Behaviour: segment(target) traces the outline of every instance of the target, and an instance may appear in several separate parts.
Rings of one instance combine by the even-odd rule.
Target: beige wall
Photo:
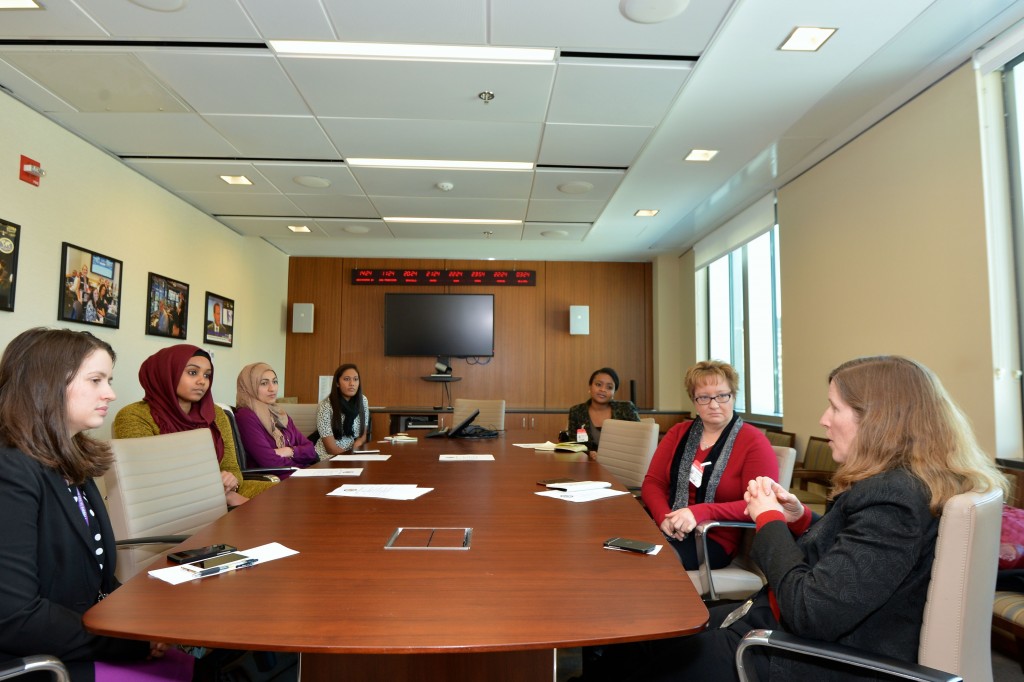
[[[659,256],[654,260],[653,275],[653,311],[654,405],[660,410],[691,410],[692,406],[683,386],[683,377],[687,369],[695,362],[696,354],[694,327],[695,314],[694,295],[694,252],[691,250],[680,256],[671,255]]]
[[[22,226],[14,313],[0,311],[0,348],[24,329],[35,326],[63,327],[92,331],[112,344],[119,356],[115,370],[116,408],[143,396],[136,376],[143,359],[174,340],[144,335],[147,278],[150,271],[191,285],[187,343],[202,346],[205,291],[235,299],[235,346],[210,348],[215,354],[214,398],[234,403],[235,380],[242,365],[263,359],[283,372],[287,257],[260,240],[242,237],[148,181],[118,161],[34,113],[7,95],[0,94],[0,162],[6,171],[0,174],[0,217]],[[59,323],[56,318],[61,260],[61,243],[66,241],[123,261],[121,324],[116,330],[69,322]],[[21,153],[41,162],[46,174],[38,188],[18,180],[15,172]],[[106,426],[96,434],[105,437],[110,432]]]
[[[994,453],[992,350],[978,108],[973,71],[965,65],[780,191],[778,201],[781,246],[785,428],[798,434],[801,448],[808,435],[822,435],[817,423],[824,406],[828,370],[851,357],[876,354],[904,354],[932,367],[968,415],[985,450]]]

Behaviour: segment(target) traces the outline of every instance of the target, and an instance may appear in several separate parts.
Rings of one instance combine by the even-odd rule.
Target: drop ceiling
[[[680,14],[655,24],[629,21],[616,0],[40,0],[41,10],[0,10],[0,88],[242,235],[269,242],[286,254],[298,256],[430,257],[553,260],[642,260],[683,252],[713,228],[807,169],[965,60],[975,49],[1024,17],[1024,2],[1003,0],[772,0],[679,0]],[[551,48],[556,56],[548,62],[324,58],[276,53],[268,42],[283,39]],[[449,170],[349,165],[357,158],[527,162],[531,170]],[[836,27],[837,32],[818,53],[784,53],[776,49],[797,25]],[[720,150],[707,164],[682,161],[694,148]],[[253,184],[228,186],[220,177],[240,175]],[[638,209],[658,209],[656,217],[635,217]],[[438,222],[399,223],[401,217],[427,218]]]

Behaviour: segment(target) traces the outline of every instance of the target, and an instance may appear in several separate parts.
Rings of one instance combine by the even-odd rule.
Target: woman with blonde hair
[[[268,363],[258,362],[245,366],[239,374],[237,381],[236,406],[235,415],[241,442],[252,463],[260,468],[306,467],[319,461],[314,445],[295,425],[293,420],[277,402],[278,386],[277,374]]]
[[[752,629],[775,629],[903,661],[916,662],[922,621],[942,508],[951,496],[972,491],[1006,490],[1006,481],[975,440],[967,421],[934,374],[917,362],[896,355],[852,359],[829,374],[828,403],[820,422],[828,435],[838,467],[828,508],[823,516],[812,515],[796,498],[767,477],[750,481],[745,495],[749,517],[758,525],[751,555],[768,579],[767,588],[737,610],[730,606],[712,609],[708,630],[697,637],[656,646],[644,656],[654,669],[641,672],[643,680],[735,679],[735,652],[741,638]],[[816,659],[758,653],[753,657],[758,679],[775,680],[809,679],[861,680],[875,677]]]

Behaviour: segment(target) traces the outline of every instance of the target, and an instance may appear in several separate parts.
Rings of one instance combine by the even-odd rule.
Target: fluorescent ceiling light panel
[[[717,154],[719,150],[712,150],[692,149],[684,159],[686,161],[691,161],[706,162],[712,160]]]
[[[659,213],[659,209],[641,209],[636,211],[634,215],[637,217],[654,217]]]
[[[785,51],[816,51],[838,30],[834,28],[804,27],[796,27],[778,49]]]
[[[522,220],[502,219],[478,219],[456,218],[436,218],[414,217],[383,217],[384,222],[401,223],[442,224],[482,224],[505,225],[512,225],[521,224]]]
[[[305,225],[288,225],[288,229],[295,233],[309,233],[312,231]]]
[[[418,44],[368,43],[322,41],[273,40],[268,43],[277,54],[329,56],[355,58],[380,58],[434,60],[505,61],[554,61],[556,50],[544,48],[520,48],[485,46],[434,45]]]
[[[7,9],[41,9],[41,6],[33,0],[0,0],[0,10]]]
[[[481,170],[533,170],[534,166],[532,162],[469,161],[449,160],[401,159],[361,158],[350,158],[345,160],[350,166],[359,167],[421,168],[430,169],[458,169]]]
[[[238,176],[220,175],[221,179],[230,185],[252,185],[252,183],[247,177],[243,176]]]

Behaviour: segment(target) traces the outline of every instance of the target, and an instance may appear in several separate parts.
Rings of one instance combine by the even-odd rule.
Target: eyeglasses
[[[711,403],[712,399],[719,404],[723,404],[729,402],[734,395],[730,393],[723,393],[713,396],[697,396],[693,399],[696,403],[703,406]]]

